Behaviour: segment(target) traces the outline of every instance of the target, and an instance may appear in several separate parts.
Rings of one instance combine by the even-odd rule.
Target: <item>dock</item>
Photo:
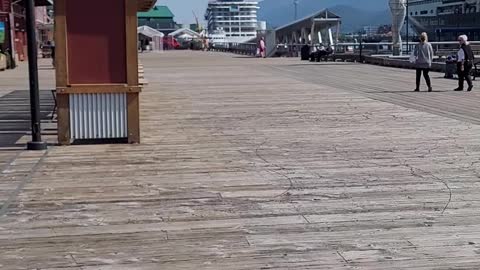
[[[178,51],[140,55],[145,78],[149,82],[141,95],[141,144],[55,146],[55,136],[45,136],[52,146],[45,152],[22,151],[22,144],[29,139],[27,131],[14,142],[5,138],[8,131],[0,129],[0,220],[0,269],[78,270],[283,269],[343,269],[348,270],[421,269],[478,269],[480,262],[480,86],[472,92],[453,92],[457,81],[444,79],[441,73],[431,73],[434,91],[413,93],[415,71],[354,63],[310,63],[291,58],[260,59],[221,53]],[[0,126],[6,123],[3,98],[15,90],[26,90],[27,78],[15,73],[20,71],[0,72]],[[53,86],[52,70],[45,69],[40,73],[43,91]]]

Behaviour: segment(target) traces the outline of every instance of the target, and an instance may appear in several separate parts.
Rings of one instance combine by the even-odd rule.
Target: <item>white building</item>
[[[480,40],[480,0],[409,0],[408,16],[410,25],[414,28],[416,33],[427,32],[431,41],[449,41],[456,40],[458,35],[465,34],[472,40]]]
[[[224,30],[226,37],[226,42],[236,42],[240,43],[248,41],[256,37],[257,35],[257,28],[258,24],[257,17],[257,12],[259,8],[258,1],[254,0],[211,0],[208,5],[205,16],[207,23],[207,27],[209,34],[219,30]]]
[[[367,37],[375,36],[378,32],[378,28],[380,27],[376,26],[364,26],[364,31]]]
[[[480,13],[480,0],[409,0],[409,16],[419,17],[437,16],[455,14],[463,14]]]

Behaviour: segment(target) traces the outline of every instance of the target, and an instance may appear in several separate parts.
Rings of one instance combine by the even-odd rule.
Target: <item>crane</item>
[[[194,10],[192,10],[193,15],[195,19],[197,27],[196,27],[197,29],[195,30],[199,33],[203,30],[201,24],[200,26],[199,20]]]

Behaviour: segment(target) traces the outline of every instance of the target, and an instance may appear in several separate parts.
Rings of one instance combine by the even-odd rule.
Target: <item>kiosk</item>
[[[141,88],[139,83],[137,41],[137,11],[146,11],[153,7],[157,0],[55,0],[55,53],[56,75],[56,92],[58,108],[58,140],[60,145],[67,145],[77,141],[96,142],[121,142],[140,143],[139,95]]]

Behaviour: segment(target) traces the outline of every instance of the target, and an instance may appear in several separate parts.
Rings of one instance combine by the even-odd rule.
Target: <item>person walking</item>
[[[428,92],[432,92],[431,80],[429,74],[432,65],[433,59],[434,54],[432,45],[428,41],[428,36],[425,32],[420,35],[420,42],[416,46],[414,50],[416,73],[416,87],[414,91],[420,91],[420,85],[422,72],[428,88]]]
[[[259,45],[260,50],[260,54],[262,58],[266,58],[266,46],[265,39],[263,36],[260,40]]]
[[[464,91],[464,83],[466,79],[468,86],[467,91],[472,91],[473,85],[472,79],[470,74],[473,67],[474,58],[474,54],[469,44],[467,35],[461,35],[458,39],[460,44],[460,48],[457,54],[457,72],[459,79],[459,86],[454,91]]]

